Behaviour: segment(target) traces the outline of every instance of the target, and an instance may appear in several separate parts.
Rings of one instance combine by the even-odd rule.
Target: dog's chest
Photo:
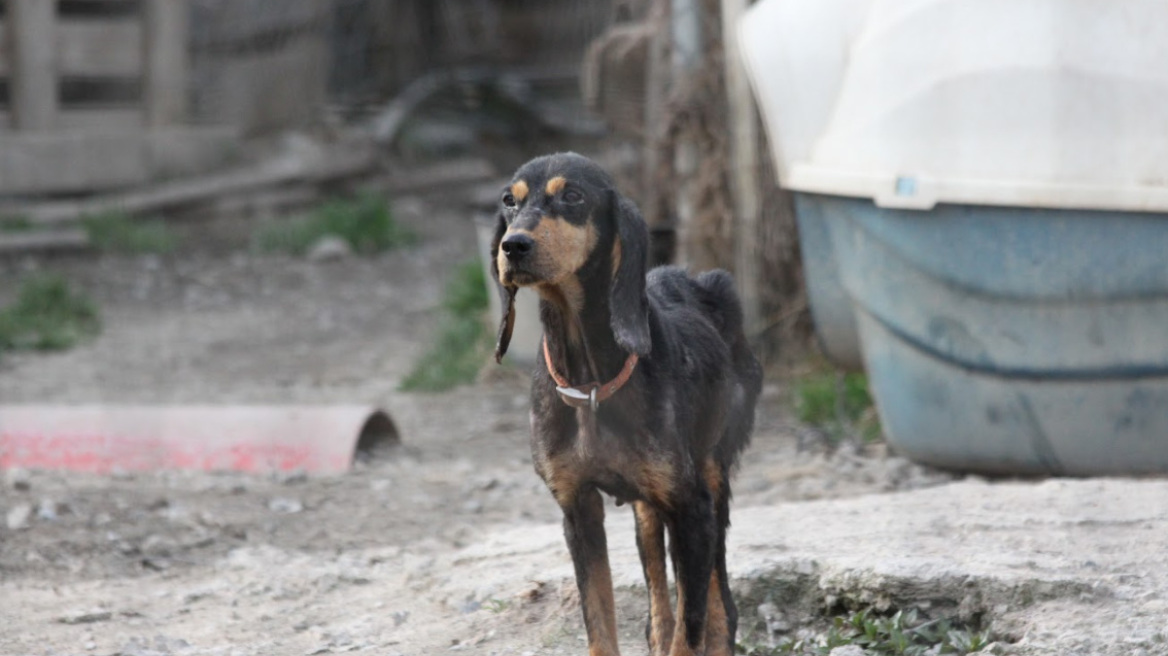
[[[637,435],[623,434],[602,422],[590,422],[588,418],[582,416],[572,440],[558,445],[557,450],[539,449],[536,453],[536,468],[554,494],[561,502],[570,497],[583,485],[592,485],[622,501],[641,500],[656,502],[669,498],[674,490],[678,469],[671,457],[647,448],[646,440]]]

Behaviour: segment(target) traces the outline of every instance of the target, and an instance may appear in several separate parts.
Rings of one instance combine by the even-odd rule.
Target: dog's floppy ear
[[[611,328],[618,344],[627,351],[644,357],[652,350],[648,319],[648,305],[645,280],[648,251],[648,229],[636,205],[613,190],[610,205],[616,228],[616,237],[619,241],[619,257],[611,287],[610,298]]]
[[[505,285],[501,283],[498,267],[498,257],[501,241],[507,229],[507,225],[502,213],[496,215],[496,225],[490,248],[490,273],[501,295],[503,309],[501,321],[498,331],[495,353],[496,363],[500,362],[507,350],[510,342],[514,326],[515,314],[514,304],[517,287],[510,285]]]

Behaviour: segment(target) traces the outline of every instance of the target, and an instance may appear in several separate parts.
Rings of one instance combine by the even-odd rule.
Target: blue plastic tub
[[[801,193],[795,197],[813,314],[826,352],[847,366],[864,365],[890,443],[912,458],[940,466],[997,473],[1107,474],[1168,472],[1168,215],[1129,212],[939,205],[929,212],[879,208],[872,201]]]

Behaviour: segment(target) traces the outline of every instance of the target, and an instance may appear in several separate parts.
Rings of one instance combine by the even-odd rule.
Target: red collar
[[[622,369],[612,380],[602,385],[595,382],[572,386],[566,378],[556,371],[552,363],[546,337],[543,340],[543,353],[547,369],[557,386],[557,391],[564,402],[570,406],[579,408],[590,407],[595,410],[600,402],[607,400],[623,387],[629,380],[639,360],[637,354],[633,353],[628,356]]]

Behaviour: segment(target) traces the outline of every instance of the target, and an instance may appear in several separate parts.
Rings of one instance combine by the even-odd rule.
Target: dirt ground
[[[573,587],[507,577],[506,565],[458,555],[502,532],[555,525],[560,513],[532,470],[528,452],[526,379],[521,371],[499,368],[475,383],[445,394],[405,394],[395,389],[437,325],[443,281],[453,267],[476,253],[471,215],[442,198],[405,198],[397,201],[398,216],[422,236],[416,246],[375,257],[316,263],[301,258],[253,255],[233,234],[243,229],[229,221],[184,225],[187,247],[168,256],[95,255],[0,260],[0,302],[10,300],[15,280],[32,270],[55,269],[89,292],[101,307],[104,329],[98,340],[62,354],[13,354],[0,361],[0,399],[4,403],[283,403],[322,402],[370,403],[388,408],[402,435],[401,446],[340,476],[167,472],[102,476],[9,470],[0,487],[0,546],[0,654],[310,654],[354,651],[381,654],[430,654],[450,650],[499,654],[580,653],[582,629]],[[735,484],[736,508],[771,506],[797,500],[841,498],[944,484],[955,478],[884,454],[881,449],[827,451],[813,431],[792,421],[782,380],[770,379],[764,392],[755,439]],[[641,595],[624,592],[619,600],[622,641],[627,654],[643,654]],[[611,509],[616,521],[632,523],[627,508]]]

